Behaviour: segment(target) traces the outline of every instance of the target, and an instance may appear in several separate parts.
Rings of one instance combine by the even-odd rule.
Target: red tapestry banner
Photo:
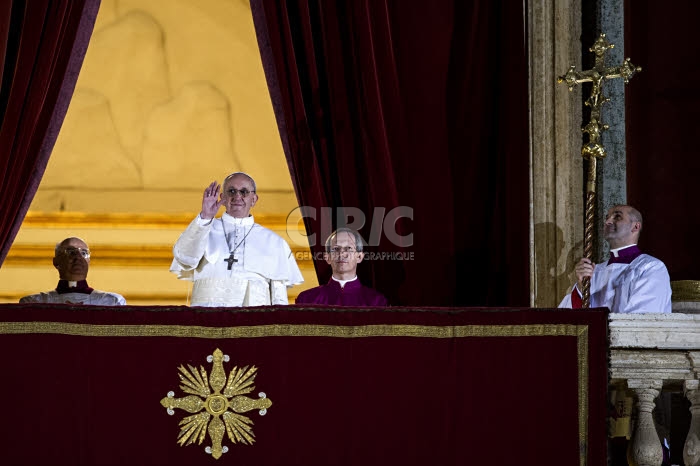
[[[289,307],[209,310],[183,307],[132,307],[118,308],[47,305],[1,305],[0,314],[1,413],[5,424],[0,441],[1,464],[108,465],[491,465],[605,465],[608,361],[607,310],[459,309],[368,309]]]

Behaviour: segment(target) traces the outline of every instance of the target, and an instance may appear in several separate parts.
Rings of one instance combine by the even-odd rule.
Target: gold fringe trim
[[[103,325],[55,322],[0,322],[0,334],[59,334],[79,336],[112,337],[138,337],[163,336],[218,339],[223,338],[249,338],[291,336],[314,337],[358,338],[369,337],[410,337],[433,338],[546,336],[582,336],[587,334],[587,325],[555,324],[509,325],[428,326],[397,324],[350,326],[303,324],[282,324],[228,327],[215,327],[172,325]]]

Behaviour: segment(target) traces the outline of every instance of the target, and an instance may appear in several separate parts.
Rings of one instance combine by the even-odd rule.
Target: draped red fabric
[[[529,305],[527,64],[523,2],[441,0],[422,5],[411,2],[382,0],[334,1],[294,1],[250,0],[263,62],[286,156],[300,205],[312,208],[305,219],[313,252],[320,253],[327,235],[349,214],[351,226],[359,229],[373,254],[357,269],[362,281],[384,293],[394,305]],[[323,260],[315,261],[320,282],[325,282],[331,274]]]
[[[2,83],[0,90],[0,197],[3,201],[0,219],[0,264],[4,260],[36,192],[68,107],[93,28],[100,0],[33,0],[29,2],[22,0],[5,0],[0,7],[0,57],[2,61]]]
[[[634,64],[644,67],[643,71],[632,79],[626,89],[627,161],[628,200],[644,214],[644,227],[640,240],[643,249],[663,260],[667,266],[672,280],[699,280],[700,276],[697,266],[697,258],[700,254],[697,232],[700,227],[700,219],[696,213],[700,204],[700,193],[697,188],[697,178],[700,168],[697,145],[697,116],[700,103],[700,67],[696,59],[700,54],[700,42],[697,38],[697,19],[700,15],[700,3],[691,0],[675,2],[671,5],[645,0],[625,1],[625,56],[629,56]]]
[[[31,304],[0,304],[0,363],[4,383],[0,384],[3,420],[8,424],[0,438],[2,465],[112,465],[385,466],[482,466],[605,466],[608,361],[607,310],[507,309],[405,309],[288,306],[235,309],[200,309],[184,307],[114,307]],[[204,450],[212,444],[213,406],[214,371],[208,358],[217,348],[230,357],[222,366],[230,384],[232,369],[258,369],[250,386],[236,377],[237,394],[227,393],[232,409],[249,420],[254,442],[234,442],[224,433],[222,444],[231,450],[215,462]],[[204,417],[202,438],[182,447],[176,442],[184,420],[189,416]],[[199,368],[206,393],[187,391],[188,380],[178,376],[189,367]],[[176,408],[170,417],[161,402],[172,389],[174,399],[190,395],[190,409]],[[263,391],[272,403],[264,417],[238,394],[257,400]]]

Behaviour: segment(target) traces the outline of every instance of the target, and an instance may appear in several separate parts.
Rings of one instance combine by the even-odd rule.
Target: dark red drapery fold
[[[483,1],[440,1],[418,9],[413,2],[368,0],[348,2],[250,0],[261,52],[286,156],[300,205],[316,208],[316,219],[306,218],[307,231],[315,234],[311,250],[321,253],[323,240],[338,223],[325,220],[321,208],[357,207],[366,220],[360,232],[370,243],[369,252],[413,252],[412,260],[383,260],[378,256],[359,267],[360,278],[386,294],[394,304],[467,305],[527,305],[529,300],[527,74],[523,3]],[[403,217],[385,222],[379,245],[370,240],[387,214],[398,207]],[[323,261],[316,261],[319,278],[324,283],[331,274]],[[399,239],[386,234],[395,226]]]
[[[698,109],[700,105],[700,67],[696,59],[700,54],[700,42],[697,38],[697,19],[700,15],[700,3],[691,0],[675,2],[671,5],[645,0],[625,1],[625,56],[629,56],[634,63],[643,67],[643,71],[626,85],[627,181],[629,202],[644,214],[644,227],[640,242],[644,250],[660,258],[666,263],[672,280],[700,279],[697,263],[700,247],[696,233],[700,227],[700,219],[696,214],[700,200],[697,184],[700,162],[698,155],[696,129]]]
[[[3,213],[0,217],[0,264],[4,260],[24,218],[42,177],[69,104],[93,28],[100,0],[34,0],[30,2],[14,0],[4,2],[0,10],[0,58],[3,58],[2,83],[0,91],[0,197],[3,201]]]

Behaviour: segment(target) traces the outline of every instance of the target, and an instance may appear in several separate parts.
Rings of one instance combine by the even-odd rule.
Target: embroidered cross
[[[230,270],[232,269],[233,263],[237,263],[238,261],[234,256],[234,255],[232,252],[227,260],[226,258],[225,261],[226,263],[227,261],[228,265],[227,269]]]

